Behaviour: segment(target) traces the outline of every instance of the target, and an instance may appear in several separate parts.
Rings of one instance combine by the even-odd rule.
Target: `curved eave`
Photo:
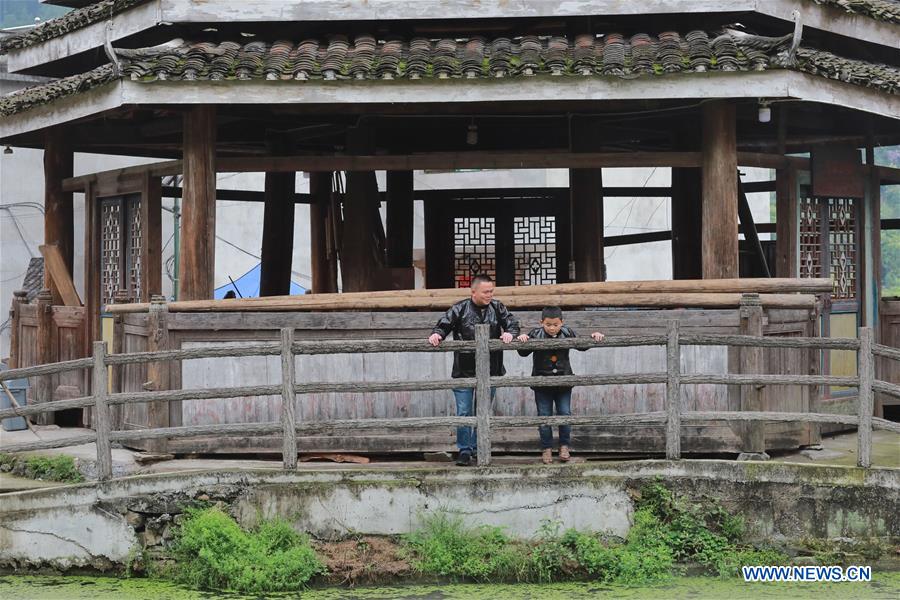
[[[15,136],[66,123],[128,105],[252,104],[257,105],[311,104],[320,105],[383,104],[461,104],[479,102],[587,101],[692,99],[696,100],[756,98],[798,100],[842,107],[900,120],[900,96],[794,71],[687,74],[643,78],[632,80],[551,76],[478,80],[312,81],[160,81],[149,83],[119,80],[0,119],[0,142],[8,141]]]
[[[633,1],[611,0],[508,0],[504,2],[471,2],[459,0],[417,0],[413,2],[399,2],[395,0],[306,0],[290,3],[267,0],[205,0],[201,2],[186,2],[182,0],[151,0],[115,15],[110,20],[110,40],[114,42],[139,33],[175,24],[208,23],[324,22],[488,19],[546,17],[570,17],[596,15],[607,17],[642,15],[648,17],[683,14],[729,14],[750,12],[793,23],[792,12],[798,8],[797,0],[730,0],[726,3],[716,0],[649,0]],[[895,49],[900,38],[900,26],[807,1],[800,4],[803,26]],[[106,38],[107,21],[103,21],[27,47],[9,51],[9,72],[32,70],[102,47]]]

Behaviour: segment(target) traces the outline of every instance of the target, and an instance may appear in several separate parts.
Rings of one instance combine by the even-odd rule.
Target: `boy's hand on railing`
[[[505,343],[510,343],[513,339],[513,338],[512,334],[508,332],[504,332],[500,337],[501,341]]]
[[[528,335],[524,334],[520,334],[516,339],[520,342],[527,342],[529,339]]]
[[[441,342],[443,338],[437,333],[433,333],[428,339],[427,341],[433,346],[438,347]]]
[[[599,332],[592,332],[591,337],[594,341],[598,342],[602,342],[605,337],[605,335]]]

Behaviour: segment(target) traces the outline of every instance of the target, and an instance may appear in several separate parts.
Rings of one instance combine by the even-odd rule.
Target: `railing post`
[[[746,421],[741,425],[742,451],[738,460],[767,460],[765,441],[765,423],[761,421]],[[758,294],[744,294],[741,299],[740,314],[741,334],[763,337],[763,311]],[[740,352],[740,374],[761,374],[763,370],[763,351],[761,347],[741,347]],[[741,411],[764,411],[761,386],[755,385],[741,385],[740,402]]]
[[[92,393],[94,400],[94,426],[96,434],[96,442],[98,477],[101,480],[106,480],[112,477],[112,458],[110,440],[110,416],[107,402],[108,390],[108,371],[105,363],[106,353],[106,343],[102,341],[94,341],[93,348]]]
[[[670,460],[676,460],[681,458],[681,440],[680,436],[681,422],[680,378],[681,372],[680,342],[679,338],[680,330],[680,323],[676,320],[670,320],[667,326],[667,376],[666,399],[666,458]]]
[[[282,410],[281,417],[283,432],[283,466],[285,470],[292,470],[297,468],[298,458],[297,454],[295,402],[295,362],[292,348],[294,341],[294,328],[281,328],[281,335]]]
[[[475,326],[475,351],[476,385],[475,395],[476,409],[477,439],[477,461],[479,466],[489,466],[491,461],[491,441],[490,420],[492,408],[491,403],[490,380],[489,324],[480,324]]]
[[[858,354],[859,385],[858,392],[858,466],[866,468],[871,467],[872,431],[872,423],[874,404],[873,382],[874,378],[873,331],[868,327],[861,327],[859,331],[860,343]]]
[[[48,289],[44,289],[36,296],[37,326],[37,364],[48,364],[53,363],[52,333],[53,328],[52,295]],[[33,382],[33,396],[32,400],[35,404],[53,401],[53,375],[46,375],[36,377]],[[35,423],[41,425],[49,425],[55,423],[55,413],[43,413],[36,416]]]
[[[168,310],[164,296],[153,294],[148,312],[147,327],[147,352],[165,351],[169,349],[168,319]],[[170,363],[160,361],[147,363],[147,382],[145,390],[149,384],[149,390],[156,391],[168,390],[170,386]],[[161,428],[170,426],[170,403],[166,401],[155,401],[148,404],[148,423],[150,428]],[[146,441],[147,452],[165,453],[167,449],[167,441],[164,437]],[[121,334],[124,335],[124,326]]]

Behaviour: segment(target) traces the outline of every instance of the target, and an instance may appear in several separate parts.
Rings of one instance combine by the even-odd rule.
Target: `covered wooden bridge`
[[[880,231],[900,226],[880,218],[880,186],[900,184],[900,170],[875,164],[875,148],[900,143],[900,14],[886,1],[478,3],[427,1],[238,3],[216,0],[105,0],[2,42],[11,70],[60,78],[0,99],[0,144],[45,149],[47,292],[30,304],[14,302],[15,332],[11,360],[15,366],[83,357],[101,336],[102,313],[114,315],[113,351],[197,347],[231,340],[249,344],[278,337],[278,330],[292,323],[299,338],[425,337],[438,308],[435,300],[410,308],[401,292],[413,287],[413,202],[424,202],[425,280],[428,291],[462,287],[478,272],[490,272],[502,287],[604,282],[604,248],[671,239],[673,281],[612,297],[596,288],[573,306],[570,320],[579,329],[664,331],[667,321],[679,320],[686,331],[855,337],[859,326],[874,327],[881,344],[900,346],[900,309],[880,294]],[[312,297],[197,307],[212,297],[217,199],[265,203],[261,292],[265,297],[289,293],[296,202],[310,204]],[[276,420],[276,398],[264,397],[122,408],[116,415],[120,428]],[[265,358],[116,368],[112,383],[121,391],[209,386],[225,373],[246,383],[275,376]],[[320,394],[301,406],[302,418],[440,416],[450,410],[449,393]],[[413,171],[568,168],[568,188],[490,188],[476,190],[414,190]],[[308,373],[339,380],[348,370],[370,379],[446,377],[446,361],[436,353],[420,360],[348,355],[314,361]],[[604,197],[647,195],[671,197],[671,231],[604,237]],[[581,413],[657,411],[665,392],[654,384],[578,388],[575,407]],[[855,360],[836,349],[771,351],[765,360],[769,373],[855,375]],[[323,437],[307,439],[307,448],[370,451],[446,449],[450,430],[406,436]],[[808,411],[821,404],[830,410],[855,413],[853,389],[771,386],[764,392],[768,409]],[[162,292],[161,197],[181,197],[177,300],[188,304],[149,303]],[[607,451],[657,451],[663,447],[662,430],[643,427],[638,436],[632,427],[582,428],[581,448]],[[614,373],[662,359],[661,348],[590,351],[579,365],[580,371]],[[728,423],[690,425],[684,449],[697,452],[740,452],[741,437]],[[658,167],[671,169],[671,186],[652,190],[603,186],[603,168]],[[160,163],[73,177],[73,152],[159,158]],[[741,390],[701,384],[685,393],[686,402],[710,409],[741,408]],[[179,440],[169,447],[180,451],[257,450],[272,446],[265,438]],[[742,353],[702,347],[685,359],[695,369],[742,372]],[[793,424],[773,424],[767,430],[766,448],[784,448],[815,442],[819,429]],[[216,173],[265,172],[265,192],[216,189]],[[775,192],[777,222],[754,224],[745,194]],[[62,387],[88,392],[86,378],[35,380],[35,401],[53,398]],[[532,411],[527,390],[502,389],[497,407],[500,415]],[[377,306],[315,296],[340,292],[388,291]],[[742,183],[741,166],[773,169],[772,181]],[[769,287],[739,277],[780,278],[789,290],[818,296],[764,297],[784,290],[774,280]],[[85,202],[84,240],[75,240],[73,202]],[[831,279],[829,291],[791,287],[797,279]],[[516,450],[530,443],[522,432],[494,444]],[[309,194],[296,194],[296,172],[310,173]],[[530,326],[538,300],[518,304]],[[84,268],[84,289],[71,285],[74,268]],[[85,244],[83,265],[74,264],[75,244]],[[882,365],[884,380],[899,382],[900,373]],[[386,171],[386,190],[378,191],[376,171]],[[763,293],[761,308],[741,293]],[[183,176],[181,185],[170,185],[170,176]],[[775,233],[774,247],[760,233]]]

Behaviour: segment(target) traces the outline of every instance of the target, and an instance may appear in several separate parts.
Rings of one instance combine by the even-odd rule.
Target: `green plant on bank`
[[[176,537],[173,549],[174,559],[173,574],[178,581],[194,588],[235,591],[249,593],[261,593],[300,590],[313,576],[324,573],[325,569],[305,535],[298,533],[284,520],[263,521],[256,529],[249,531],[242,530],[234,519],[217,508],[189,509]]]
[[[10,454],[2,453],[0,457],[0,471],[7,472],[30,479],[52,481],[68,483],[77,483],[84,482],[85,478],[78,470],[72,457],[67,455],[18,457]]]

